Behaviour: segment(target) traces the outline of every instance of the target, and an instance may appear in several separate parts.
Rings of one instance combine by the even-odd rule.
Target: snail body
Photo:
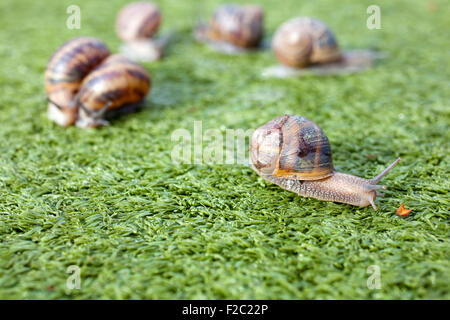
[[[76,98],[76,103],[79,107],[79,113],[78,120],[76,124],[81,127],[97,127],[109,123],[105,120],[109,112],[120,111],[124,108],[133,109],[142,101],[143,101],[150,90],[151,84],[151,79],[149,74],[143,67],[121,55],[117,54],[110,56],[84,79],[79,92]]]
[[[116,21],[116,32],[118,36],[124,43],[121,47],[121,52],[128,57],[136,61],[149,62],[157,60],[162,57],[164,47],[168,41],[168,37],[158,39],[154,38],[161,24],[162,18],[161,12],[159,8],[156,4],[149,2],[134,2],[124,6],[119,12]]]
[[[386,189],[386,187],[376,184],[401,160],[400,157],[373,179],[366,179],[348,174],[338,172],[334,170],[330,144],[324,132],[312,121],[300,116],[286,115],[276,118],[256,130],[252,136],[250,144],[250,155],[252,167],[262,178],[279,186],[302,196],[315,198],[321,200],[339,202],[364,207],[371,205],[376,210],[375,201],[378,189]]]
[[[306,17],[298,17],[289,20],[281,25],[277,30],[274,36],[272,44],[273,50],[277,59],[283,64],[289,67],[300,68],[313,64],[319,64],[335,62],[341,60],[341,55],[336,38],[327,25],[317,19]]]
[[[85,77],[106,58],[111,54],[105,44],[96,38],[88,37],[80,37],[68,41],[59,48],[49,60],[45,73],[45,88],[49,102],[48,107],[48,118],[63,126],[68,126],[76,122],[77,116],[77,109],[73,103],[74,99],[80,88],[82,82]]]

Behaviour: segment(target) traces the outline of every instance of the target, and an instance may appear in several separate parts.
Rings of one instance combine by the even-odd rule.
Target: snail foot
[[[330,63],[316,64],[312,64],[303,68],[296,68],[283,65],[278,65],[267,68],[262,72],[262,78],[287,78],[308,75],[330,76],[333,75],[343,75],[355,73],[363,71],[373,66],[376,59],[386,58],[385,54],[368,50],[350,50],[352,51],[347,51],[342,54],[342,58],[338,61]]]

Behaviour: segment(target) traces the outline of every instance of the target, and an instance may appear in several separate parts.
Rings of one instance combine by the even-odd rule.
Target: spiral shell
[[[120,39],[126,42],[151,38],[158,30],[161,23],[161,13],[159,7],[155,4],[148,2],[135,2],[127,5],[121,9],[117,17],[116,24],[116,31]]]
[[[310,64],[321,63],[328,63],[340,60],[341,54],[335,37],[327,25],[317,19],[305,17],[298,17],[287,21],[278,28],[274,36],[272,46],[277,59],[282,63],[288,66],[299,68],[304,67]]]
[[[209,23],[208,32],[207,30],[208,36],[211,40],[228,42],[239,47],[250,48],[258,46],[263,36],[263,11],[261,7],[254,5],[245,5],[243,6],[227,4],[219,7],[213,15]]]
[[[48,63],[45,73],[45,89],[50,103],[49,107],[57,107],[64,115],[61,120],[61,125],[69,125],[76,121],[76,111],[73,105],[74,98],[80,88],[81,83],[88,73],[90,72],[109,56],[110,52],[104,43],[95,38],[89,37],[80,37],[70,40],[65,43],[53,54]]]
[[[333,172],[333,165],[330,145],[326,136],[319,126],[310,120],[300,116],[288,115],[278,117],[259,128],[253,133],[250,144],[250,155],[253,166],[260,174],[294,180],[318,180],[331,176]]]
[[[88,123],[88,126],[96,126],[96,118],[98,114],[141,102],[146,96],[150,90],[151,84],[151,79],[149,74],[143,67],[121,55],[116,54],[110,56],[100,65],[89,74],[84,80],[77,98],[77,103],[80,107],[80,119],[79,123]]]

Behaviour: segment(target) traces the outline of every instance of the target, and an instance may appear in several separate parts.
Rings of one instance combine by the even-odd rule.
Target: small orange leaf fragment
[[[402,216],[400,217],[407,216],[411,211],[411,209],[406,209],[404,206],[404,204],[401,204],[399,208],[396,211],[397,216]]]

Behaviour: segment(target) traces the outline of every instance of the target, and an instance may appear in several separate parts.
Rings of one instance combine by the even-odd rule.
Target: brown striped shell
[[[277,59],[282,63],[288,66],[299,68],[304,67],[310,64],[336,62],[342,57],[335,37],[327,25],[317,19],[306,17],[298,17],[287,21],[278,28],[273,39],[272,46]]]
[[[109,111],[120,108],[124,106],[141,102],[146,96],[150,90],[151,84],[151,78],[147,71],[140,65],[119,54],[114,54],[109,57],[100,65],[89,74],[84,80],[77,98],[77,103],[83,110],[80,114],[80,118],[90,118],[89,117],[105,108]],[[81,119],[82,122],[87,119]]]
[[[53,54],[48,63],[45,73],[45,88],[47,96],[51,103],[57,106],[62,112],[67,111],[66,125],[72,124],[75,121],[76,115],[73,104],[74,98],[79,90],[81,83],[86,76],[91,71],[111,54],[105,44],[96,38],[88,37],[80,37],[70,40],[65,43]]]
[[[116,31],[120,39],[126,42],[151,38],[158,30],[161,23],[161,13],[157,5],[149,2],[135,2],[129,4],[122,8],[118,14],[116,22]]]
[[[333,166],[331,150],[329,142],[326,136],[319,126],[310,120],[300,116],[290,115],[286,115],[278,117],[257,129],[253,134],[250,143],[250,156],[253,167],[262,175],[269,175],[294,180],[317,180],[325,178],[332,175],[333,170]]]
[[[211,40],[228,42],[240,47],[249,48],[258,46],[263,36],[263,11],[261,7],[254,5],[245,5],[241,6],[232,4],[226,4],[219,7],[213,15],[209,23],[207,35]]]

